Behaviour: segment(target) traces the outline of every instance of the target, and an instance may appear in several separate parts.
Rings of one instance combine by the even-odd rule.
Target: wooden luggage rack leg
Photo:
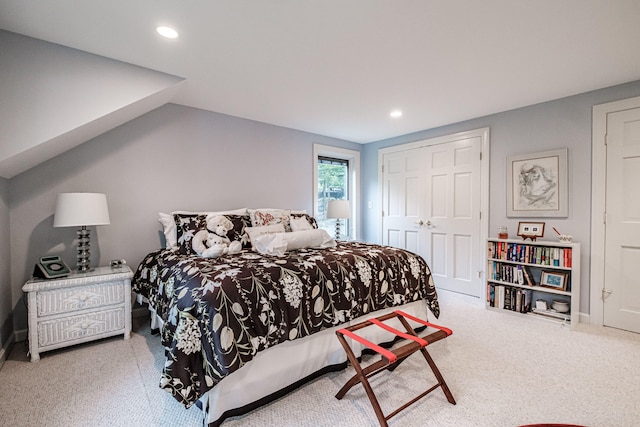
[[[441,387],[448,401],[452,404],[456,404],[455,400],[445,381],[432,358],[426,349],[427,345],[445,338],[453,333],[450,329],[436,325],[410,315],[399,310],[361,323],[337,330],[336,334],[346,353],[356,373],[340,390],[336,395],[336,399],[342,399],[351,388],[358,383],[362,383],[381,426],[388,426],[387,421],[400,412],[436,389]],[[430,367],[438,382],[432,387],[386,416],[384,414],[367,378],[386,370],[393,371],[399,364],[416,351],[420,351]],[[408,341],[409,342],[397,348],[388,350],[365,339],[353,332],[371,325],[376,325]],[[380,360],[363,368],[345,338],[346,336],[377,352],[381,356]],[[418,336],[406,319],[428,326],[437,330],[422,337]],[[407,331],[405,333],[382,322],[397,317]]]

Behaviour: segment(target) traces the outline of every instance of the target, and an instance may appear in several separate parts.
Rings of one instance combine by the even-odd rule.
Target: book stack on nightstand
[[[115,267],[99,267],[89,272],[73,272],[68,276],[57,279],[44,279],[32,278],[21,289],[27,293],[29,337],[29,350],[32,362],[39,360],[42,352],[121,334],[129,340],[131,329],[131,280],[133,273],[127,265]]]

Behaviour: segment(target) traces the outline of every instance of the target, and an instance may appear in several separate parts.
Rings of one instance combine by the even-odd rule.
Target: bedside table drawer
[[[124,281],[116,281],[92,285],[41,291],[37,292],[37,313],[38,317],[71,312],[86,309],[95,308],[108,305],[123,303],[125,300],[125,285]]]
[[[114,309],[96,312],[53,320],[38,322],[38,347],[44,347],[58,344],[64,342],[78,340],[93,336],[116,331],[124,330],[125,324],[125,307],[114,308]]]

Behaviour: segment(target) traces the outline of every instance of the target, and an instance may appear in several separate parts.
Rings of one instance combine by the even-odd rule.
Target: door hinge
[[[382,215],[383,218],[385,215],[385,213],[383,209],[381,213]]]
[[[604,145],[607,146],[608,144],[608,134],[605,134],[604,137]]]
[[[480,159],[481,161],[482,159],[482,157],[483,153],[481,152],[479,153]]]
[[[381,172],[384,173],[384,165],[382,165],[381,168]]]
[[[607,224],[607,212],[603,212],[603,224]]]

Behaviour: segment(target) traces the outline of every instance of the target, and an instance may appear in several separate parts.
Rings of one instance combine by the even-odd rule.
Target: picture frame
[[[534,241],[538,238],[542,238],[544,235],[545,222],[519,222],[518,225],[517,235],[521,237],[525,240],[529,238]]]
[[[553,288],[557,290],[565,291],[567,287],[568,273],[564,272],[554,271],[542,271],[541,273],[540,286],[544,287]]]
[[[528,154],[516,155],[507,157],[507,217],[568,217],[568,148],[560,149]]]

